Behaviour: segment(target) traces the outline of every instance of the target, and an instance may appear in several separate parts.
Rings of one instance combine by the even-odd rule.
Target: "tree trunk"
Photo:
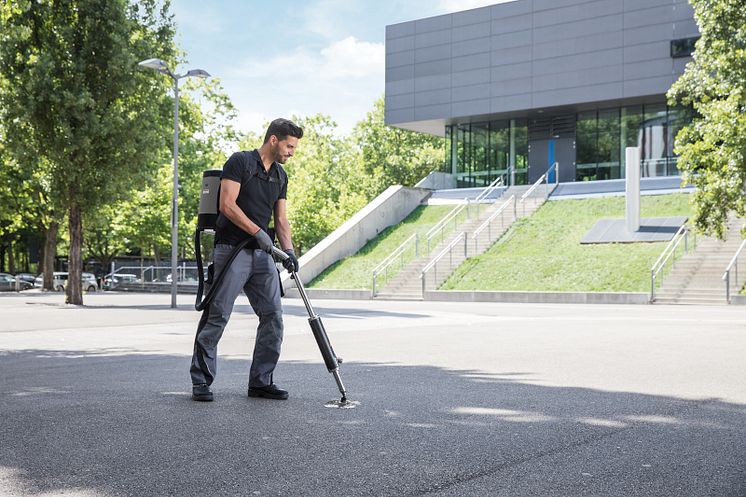
[[[43,289],[45,290],[54,291],[53,282],[54,262],[56,257],[57,239],[59,229],[59,225],[56,221],[52,221],[45,231],[45,239],[43,253]]]
[[[83,305],[81,276],[82,274],[82,243],[83,239],[81,214],[79,206],[73,203],[70,207],[68,216],[69,222],[70,247],[68,259],[68,278],[66,288],[66,304]]]

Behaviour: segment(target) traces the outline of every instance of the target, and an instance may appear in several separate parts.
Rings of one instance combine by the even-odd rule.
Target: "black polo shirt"
[[[273,162],[269,171],[265,171],[259,152],[255,150],[234,153],[226,162],[222,171],[221,178],[237,182],[241,184],[240,190],[236,202],[238,206],[251,221],[267,232],[276,202],[280,199],[285,199],[287,192],[287,175],[279,163]],[[220,214],[217,224],[215,243],[235,245],[252,236],[234,224],[224,215]]]

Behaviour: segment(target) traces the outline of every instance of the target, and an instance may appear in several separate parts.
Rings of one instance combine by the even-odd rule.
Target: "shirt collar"
[[[252,153],[255,159],[260,167],[260,171],[265,171],[263,165],[263,164],[260,153],[259,153],[258,149],[253,149]],[[276,168],[276,162],[273,161],[269,169],[266,173],[269,174],[273,171],[272,170]]]

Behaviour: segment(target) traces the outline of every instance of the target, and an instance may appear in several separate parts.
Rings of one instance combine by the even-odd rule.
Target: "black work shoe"
[[[259,397],[271,399],[284,400],[288,399],[289,395],[287,391],[281,389],[274,384],[269,385],[261,387],[248,387],[248,397]]]
[[[207,384],[204,383],[200,384],[194,384],[193,387],[192,400],[197,401],[202,401],[209,402],[213,401],[213,394]]]

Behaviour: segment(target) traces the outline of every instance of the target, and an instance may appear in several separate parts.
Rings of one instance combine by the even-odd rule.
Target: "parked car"
[[[15,275],[15,278],[30,283],[33,287],[35,280],[36,276],[30,273],[19,273]]]
[[[99,289],[95,276],[91,273],[83,272],[81,278],[83,291],[94,292]],[[64,291],[68,280],[68,272],[53,272],[53,289],[56,291]],[[35,278],[35,286],[39,287],[43,286],[43,275],[41,274]]]
[[[17,282],[16,278],[12,275],[7,273],[0,273],[0,291],[15,291],[18,289],[22,290],[26,290],[33,287],[33,285],[25,281],[21,280]]]
[[[100,289],[96,278],[93,273],[83,272],[82,275],[82,287],[84,291],[90,292],[94,292]]]
[[[106,276],[103,281],[103,290],[113,290],[119,285],[123,283],[135,283],[140,281],[135,274],[121,273],[117,273],[117,274]]]
[[[68,272],[53,272],[53,280],[52,289],[56,291],[63,291],[68,276]],[[43,287],[43,274],[39,274],[36,278],[34,284],[37,287]]]

